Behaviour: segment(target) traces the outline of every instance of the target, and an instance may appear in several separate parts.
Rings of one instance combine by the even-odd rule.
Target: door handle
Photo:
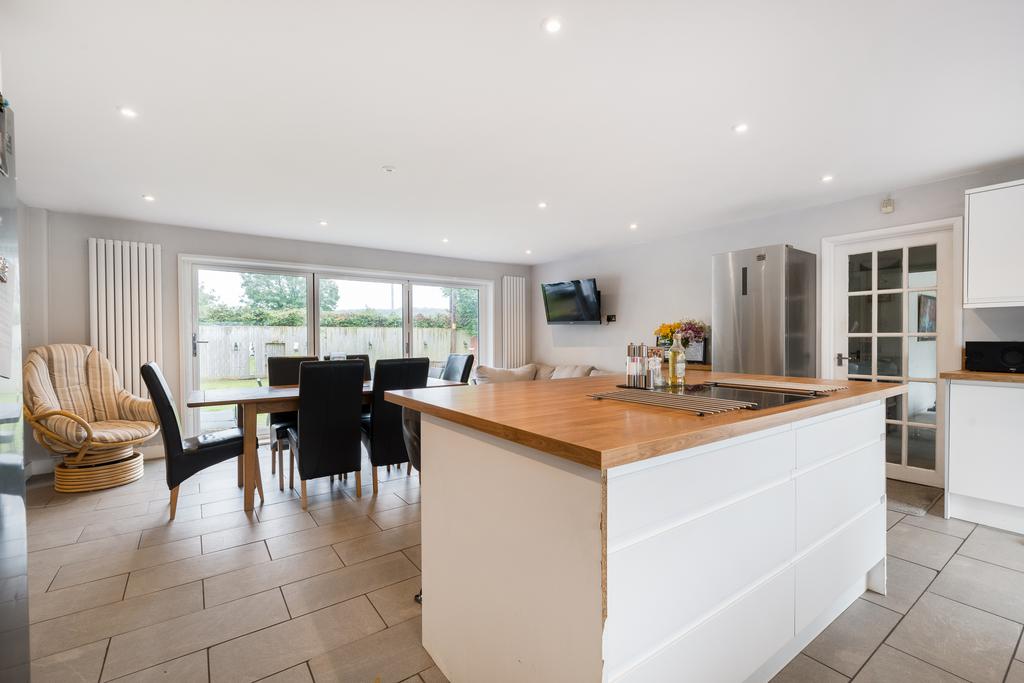
[[[192,352],[193,357],[198,357],[198,345],[208,343],[208,340],[198,340],[197,333],[193,332],[191,336]]]
[[[860,351],[859,350],[852,353],[848,356],[844,356],[841,352],[836,354],[836,363],[837,367],[841,367],[844,360],[848,361],[851,360],[860,361],[861,357]]]

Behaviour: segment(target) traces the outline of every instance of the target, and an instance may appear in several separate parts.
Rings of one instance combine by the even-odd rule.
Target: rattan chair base
[[[55,491],[65,493],[73,493],[100,490],[120,486],[142,478],[144,472],[143,455],[139,452],[132,452],[127,457],[117,461],[79,466],[70,466],[63,462],[55,466]]]

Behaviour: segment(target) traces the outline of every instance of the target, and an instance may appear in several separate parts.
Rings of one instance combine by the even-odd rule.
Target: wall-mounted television
[[[597,289],[596,279],[586,279],[542,284],[541,287],[548,324],[601,324],[600,293]]]

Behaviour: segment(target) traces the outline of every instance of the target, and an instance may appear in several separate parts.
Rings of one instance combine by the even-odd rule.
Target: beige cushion
[[[521,367],[513,369],[500,369],[481,365],[476,368],[476,382],[480,384],[510,382],[519,381],[529,381],[535,378],[537,371],[537,366],[533,364],[528,364]]]
[[[551,375],[550,379],[557,379],[581,377],[589,376],[594,367],[589,365],[560,365],[555,367]]]
[[[548,380],[552,378],[552,375],[556,368],[555,366],[539,363],[535,364],[537,368],[537,372],[534,379],[537,380]]]

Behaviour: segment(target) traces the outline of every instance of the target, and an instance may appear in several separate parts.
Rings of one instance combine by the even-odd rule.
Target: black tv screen
[[[596,279],[589,279],[541,284],[548,324],[601,324],[600,300],[600,293],[597,289]]]

